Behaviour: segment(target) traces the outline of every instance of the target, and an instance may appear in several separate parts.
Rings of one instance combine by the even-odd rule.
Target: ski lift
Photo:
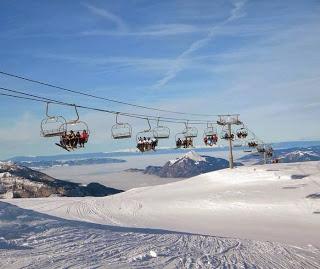
[[[216,144],[218,140],[217,131],[215,127],[214,127],[212,123],[207,123],[207,126],[204,131],[203,136],[203,140],[206,146],[212,146]]]
[[[261,144],[256,147],[256,148],[259,154],[260,153],[265,153],[266,151],[265,145],[262,144],[261,146]]]
[[[183,133],[184,137],[187,138],[193,138],[197,137],[198,133],[198,132],[197,128],[193,127],[190,127],[188,124],[188,122],[185,123],[185,128],[182,133]]]
[[[116,116],[116,123],[112,126],[111,130],[111,134],[113,139],[124,139],[131,138],[132,134],[132,128],[130,124],[126,123],[118,122],[118,117],[119,113],[117,113]]]
[[[184,132],[180,132],[182,133],[178,133],[175,135],[176,147],[177,148],[193,148],[193,138],[191,137],[186,137]]]
[[[236,135],[238,139],[243,139],[247,138],[248,134],[248,129],[243,126],[244,127],[242,127],[236,131]]]
[[[170,129],[168,127],[159,125],[159,119],[158,117],[157,125],[153,130],[153,137],[156,139],[168,139],[170,135]]]
[[[228,127],[224,126],[222,129],[220,136],[221,139],[228,140],[232,140],[232,142],[235,138],[235,136],[233,132],[231,131],[230,135],[229,132]]]
[[[76,134],[78,132],[82,133],[81,132],[85,131],[89,137],[90,132],[88,126],[86,122],[80,120],[76,105],[74,105],[74,107],[77,117],[75,120],[71,120],[66,122],[61,125],[61,128],[65,130],[67,132],[73,131]]]
[[[247,143],[247,146],[250,148],[256,148],[258,146],[258,142],[254,139],[253,139],[251,140]]]
[[[148,126],[149,128],[145,130],[138,132],[136,136],[136,139],[138,142],[140,137],[152,138],[154,137],[153,135],[153,131],[151,127],[149,119],[147,117]]]
[[[266,157],[270,157],[269,158],[273,157],[273,149],[271,145],[269,145],[265,147],[265,148]]]
[[[149,119],[147,117],[146,121],[147,120],[149,128],[145,130],[138,132],[136,136],[137,146],[138,150],[141,152],[149,151],[151,150],[155,150],[155,149],[158,144],[158,140],[154,137],[154,133],[151,127]]]
[[[232,115],[218,115],[219,119],[217,120],[217,124],[220,125],[229,125],[227,124],[235,125],[239,125],[243,123],[239,120],[239,114],[234,114]]]
[[[41,121],[40,130],[41,128],[40,132],[41,136],[46,138],[53,137],[61,136],[66,130],[66,124],[65,126],[66,121],[64,117],[60,116],[51,116],[48,114],[49,102],[47,102],[46,107],[46,118]]]
[[[213,124],[214,123],[207,123],[207,127],[205,128],[203,136],[205,137],[209,137],[213,136],[217,134],[217,131]]]

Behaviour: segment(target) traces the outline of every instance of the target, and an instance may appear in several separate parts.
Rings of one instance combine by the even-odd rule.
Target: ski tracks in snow
[[[66,220],[27,210],[5,203],[0,202],[0,268],[135,268],[320,268],[320,251],[315,248],[304,249],[275,243],[206,236],[149,229],[127,228]]]

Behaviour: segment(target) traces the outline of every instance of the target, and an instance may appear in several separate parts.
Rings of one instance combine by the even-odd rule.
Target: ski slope
[[[134,189],[117,195],[100,198],[57,198],[4,200],[12,205],[1,203],[0,212],[4,212],[5,223],[11,227],[26,225],[27,231],[11,228],[14,240],[7,239],[3,230],[5,226],[1,221],[0,232],[5,250],[0,250],[0,267],[9,268],[13,261],[17,267],[38,268],[33,264],[36,259],[43,268],[60,268],[65,265],[77,268],[94,268],[108,265],[108,268],[280,268],[320,268],[320,213],[320,199],[308,199],[306,196],[320,191],[320,162],[241,167],[233,170],[226,169],[201,175],[190,179],[168,184]],[[28,248],[20,249],[25,243]]]

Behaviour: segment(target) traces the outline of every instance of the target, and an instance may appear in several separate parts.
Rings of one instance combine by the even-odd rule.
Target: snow
[[[7,172],[3,172],[5,173],[0,173],[0,178],[5,178],[12,177],[11,173]]]
[[[161,185],[132,189],[126,192],[108,197],[96,198],[91,197],[79,198],[58,197],[38,199],[17,199],[0,201],[0,237],[5,238],[0,243],[6,247],[0,248],[0,268],[54,268],[65,267],[88,268],[104,267],[111,268],[320,268],[319,232],[320,222],[319,214],[314,214],[320,210],[320,200],[305,198],[310,194],[319,192],[320,184],[320,162],[306,162],[291,164],[277,164],[260,166],[240,167],[233,170],[226,169],[201,175],[187,180]]]
[[[183,156],[174,160],[170,160],[169,163],[170,161],[170,166],[178,162],[182,161],[186,159],[189,159],[195,161],[197,163],[201,162],[202,161],[206,161],[206,159],[194,151],[190,150],[192,151],[190,151]]]

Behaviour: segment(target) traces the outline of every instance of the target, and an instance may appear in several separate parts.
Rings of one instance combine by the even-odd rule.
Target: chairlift
[[[213,123],[207,123],[207,126],[204,131],[203,136],[203,140],[206,146],[211,146],[216,145],[216,144],[218,141],[217,130],[214,126]]]
[[[193,138],[191,137],[186,137],[184,132],[180,132],[182,133],[178,133],[175,135],[176,147],[177,148],[193,148]]]
[[[259,145],[258,144],[257,140],[253,139],[249,141],[248,140],[247,146],[250,148],[255,148]]]
[[[205,137],[209,137],[213,136],[217,134],[217,130],[216,127],[214,127],[213,123],[207,123],[207,127],[205,128],[203,136]]]
[[[168,127],[159,125],[159,119],[158,117],[157,125],[153,130],[153,137],[156,139],[168,139],[170,136],[170,129]]]
[[[140,152],[150,151],[151,150],[155,150],[156,146],[158,145],[158,141],[157,138],[154,137],[154,133],[151,127],[149,119],[147,117],[146,121],[147,120],[149,128],[145,130],[138,132],[136,136],[137,146],[137,147]]]
[[[248,129],[243,126],[244,127],[242,127],[236,131],[236,135],[238,139],[243,139],[247,138],[248,134]]]
[[[258,153],[265,153],[266,151],[265,145],[263,144],[259,144],[256,148]]]
[[[112,126],[111,130],[111,134],[113,139],[124,139],[131,138],[132,134],[132,129],[131,125],[127,123],[123,123],[118,121],[118,117],[119,113],[117,113],[116,116],[116,123]]]
[[[271,145],[269,145],[265,147],[266,157],[270,157],[269,158],[273,157],[273,151],[274,151]]]
[[[89,137],[90,132],[87,124],[85,121],[81,121],[77,110],[77,106],[75,104],[74,107],[77,117],[75,120],[72,120],[68,121],[61,125],[61,129],[62,127],[66,132],[70,132],[73,131],[74,133],[81,132],[85,131],[88,135]]]
[[[46,138],[53,137],[58,137],[62,135],[66,130],[66,124],[65,126],[66,121],[64,117],[60,116],[53,116],[49,115],[48,111],[49,107],[49,102],[47,102],[46,107],[46,118],[44,118],[41,122],[40,128],[40,132],[41,136]]]
[[[185,123],[185,128],[183,132],[182,132],[185,138],[193,138],[197,137],[198,133],[198,131],[196,127],[192,127],[188,125],[188,122]]]
[[[235,134],[231,131],[231,133],[229,133],[229,131],[227,127],[225,127],[227,126],[223,127],[221,132],[220,134],[220,138],[226,140],[232,140],[232,142],[235,138]]]
[[[239,120],[239,116],[238,114],[234,114],[232,115],[221,115],[217,116],[220,118],[217,120],[217,124],[219,125],[223,125],[222,126],[231,124],[232,125],[239,125],[243,123]]]

